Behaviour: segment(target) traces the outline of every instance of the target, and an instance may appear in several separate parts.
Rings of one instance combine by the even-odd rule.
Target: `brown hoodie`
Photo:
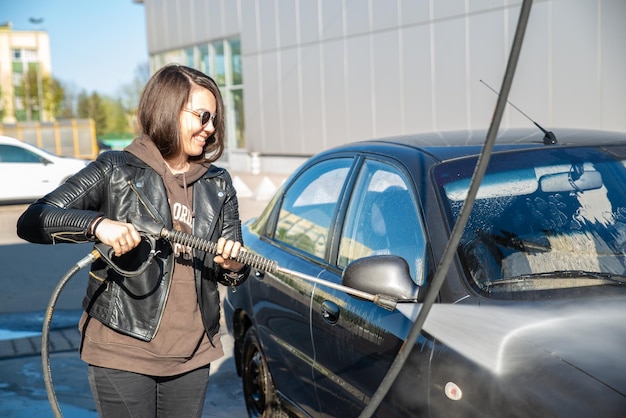
[[[224,355],[218,333],[213,340],[215,347],[209,342],[202,321],[198,304],[192,263],[193,257],[191,248],[175,244],[174,249],[176,260],[168,297],[158,330],[152,341],[146,342],[121,334],[103,325],[99,321],[91,320],[86,330],[81,357],[89,364],[156,376],[171,376],[187,372],[206,365]],[[149,138],[141,137],[134,140],[126,149],[146,163],[162,177],[168,196],[174,229],[192,234],[194,216],[192,208],[193,184],[208,170],[208,165],[192,162],[187,172],[175,175],[169,169],[157,148]]]

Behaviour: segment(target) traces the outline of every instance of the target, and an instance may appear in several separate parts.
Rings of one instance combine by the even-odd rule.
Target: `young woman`
[[[210,363],[223,355],[219,331],[220,305],[217,283],[232,284],[245,279],[250,269],[233,260],[242,249],[241,227],[236,196],[229,173],[213,165],[224,150],[224,107],[218,86],[209,76],[191,68],[171,64],[158,70],[145,86],[138,108],[139,136],[123,151],[106,152],[60,187],[30,206],[17,221],[18,236],[31,242],[46,243],[98,241],[111,246],[120,265],[137,265],[145,257],[140,232],[155,224],[189,233],[218,243],[218,257],[159,239],[155,258],[144,273],[136,277],[126,277],[99,258],[92,264],[83,307],[85,311],[79,325],[82,335],[81,358],[89,364],[89,380],[99,414],[104,417],[200,417],[208,384]]]

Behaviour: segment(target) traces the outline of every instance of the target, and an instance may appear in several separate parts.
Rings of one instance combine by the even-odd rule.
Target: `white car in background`
[[[57,156],[34,146],[11,137],[0,136],[0,204],[30,203],[43,196],[63,183],[72,175],[87,165],[89,161],[78,159]]]

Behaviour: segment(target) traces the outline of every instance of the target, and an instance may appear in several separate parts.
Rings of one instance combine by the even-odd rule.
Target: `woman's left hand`
[[[220,237],[217,242],[217,253],[219,254],[214,257],[214,262],[220,265],[224,268],[235,272],[241,270],[243,264],[234,260],[238,255],[240,251],[244,251],[240,242],[230,240]]]

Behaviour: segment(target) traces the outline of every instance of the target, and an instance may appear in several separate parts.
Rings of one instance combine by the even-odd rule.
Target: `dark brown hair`
[[[192,89],[196,86],[208,89],[215,96],[217,105],[214,123],[215,131],[213,135],[207,139],[204,155],[189,159],[203,160],[210,163],[219,159],[224,151],[224,139],[225,129],[223,100],[218,86],[212,78],[201,72],[192,68],[174,64],[161,67],[150,79],[143,90],[137,110],[139,128],[142,134],[148,136],[155,144],[165,159],[175,158],[181,152],[180,113],[189,101]]]

